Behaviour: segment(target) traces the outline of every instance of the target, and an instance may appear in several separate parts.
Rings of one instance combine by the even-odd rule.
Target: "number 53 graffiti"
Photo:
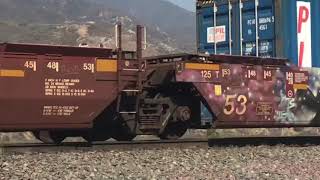
[[[238,115],[244,115],[247,109],[247,105],[246,105],[248,101],[247,97],[244,95],[238,95],[240,96],[234,95],[227,95],[225,104],[224,109],[224,114],[228,115],[232,115],[234,112]],[[235,107],[235,99],[237,103],[241,105],[239,107]]]

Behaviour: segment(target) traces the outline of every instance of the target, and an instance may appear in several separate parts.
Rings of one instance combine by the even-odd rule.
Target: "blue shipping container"
[[[296,64],[305,67],[320,67],[320,51],[316,49],[320,46],[320,0],[198,0],[197,5],[197,27],[198,53],[221,54],[246,55],[250,56],[277,57],[287,58]]]
[[[287,58],[294,63],[302,67],[320,67],[320,0],[197,0],[197,44],[199,53],[216,54],[225,54],[251,56],[272,57],[276,57]],[[206,121],[212,118],[209,112],[203,104],[202,106],[202,119]]]

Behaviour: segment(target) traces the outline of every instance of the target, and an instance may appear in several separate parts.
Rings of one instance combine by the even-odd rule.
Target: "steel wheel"
[[[117,134],[116,134],[111,137],[118,141],[132,141],[136,136],[137,135],[127,133],[123,134],[119,134],[121,133]]]
[[[112,138],[118,141],[132,141],[136,136],[136,134],[131,133],[129,128],[125,125],[120,125],[120,124],[116,126],[112,135]]]
[[[51,144],[57,144],[57,145],[62,143],[62,142],[65,138],[65,137],[62,132],[45,131],[34,131],[33,134],[36,138],[44,143]]]
[[[164,131],[159,135],[160,139],[169,140],[175,140],[181,138],[186,132],[188,128],[187,124],[183,122],[174,122],[176,123],[172,123],[168,124]]]
[[[110,139],[110,135],[108,134],[100,134],[96,133],[90,134],[91,133],[84,135],[82,135],[82,138],[86,140],[87,142],[102,141],[108,141],[106,140]]]

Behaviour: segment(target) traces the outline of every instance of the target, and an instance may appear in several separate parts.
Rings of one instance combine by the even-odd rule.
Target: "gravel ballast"
[[[208,147],[204,145],[186,147],[185,148],[175,147],[163,147],[157,146],[145,149],[144,148],[103,150],[77,150],[69,152],[8,154],[0,155],[0,179],[318,179],[320,176],[319,163],[320,165],[320,147],[316,146],[305,147],[273,146],[222,147]]]

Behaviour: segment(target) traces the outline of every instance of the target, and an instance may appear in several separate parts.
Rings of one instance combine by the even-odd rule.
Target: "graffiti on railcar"
[[[203,75],[202,70],[194,69],[186,69],[177,73],[176,77],[178,81],[193,82],[200,93],[205,99],[209,109],[212,111],[217,118],[217,122],[228,123],[232,124],[236,123],[245,125],[254,124],[267,124],[272,125],[276,124],[297,125],[320,124],[316,120],[317,112],[319,112],[320,103],[318,95],[318,89],[320,86],[320,69],[300,69],[294,66],[290,67],[284,66],[263,66],[251,65],[229,64],[220,64],[218,73],[208,72],[216,75],[210,79]]]

